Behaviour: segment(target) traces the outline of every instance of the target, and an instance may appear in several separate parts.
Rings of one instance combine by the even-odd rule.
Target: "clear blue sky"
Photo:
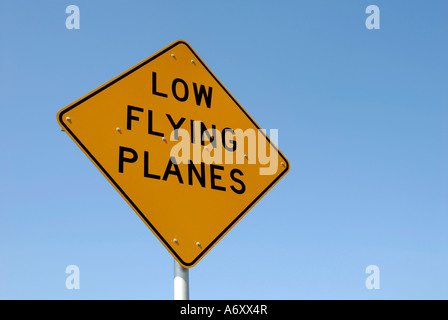
[[[291,171],[190,271],[191,299],[448,299],[448,81],[447,2],[431,0],[407,1],[97,1],[0,1],[0,299],[173,299],[173,258],[129,206],[55,121],[57,111],[179,38],[188,41],[223,84],[263,128],[279,130],[279,147],[291,163]],[[81,290],[65,289],[65,267],[74,264],[81,268]],[[81,19],[80,30],[65,29],[66,7],[72,3],[80,7]],[[380,7],[380,30],[367,30],[365,8],[372,3]],[[366,267],[373,264],[380,268],[380,290],[365,289]]]

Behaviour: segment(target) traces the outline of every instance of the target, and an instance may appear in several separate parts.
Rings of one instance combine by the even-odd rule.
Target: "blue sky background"
[[[448,299],[448,89],[447,1],[347,1],[14,1],[0,1],[0,299],[173,299],[173,258],[129,206],[55,121],[57,111],[178,39],[186,40],[239,102],[263,128],[279,130],[279,147],[291,163],[291,170],[190,272],[191,299]],[[67,290],[65,268],[74,263],[81,271],[81,290]],[[71,4],[80,6],[81,30],[67,30],[65,8]],[[371,4],[380,6],[381,30],[367,30],[365,8]],[[373,264],[380,268],[380,290],[365,289],[366,267]]]

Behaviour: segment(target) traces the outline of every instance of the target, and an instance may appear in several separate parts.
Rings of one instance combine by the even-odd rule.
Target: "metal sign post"
[[[189,269],[185,268],[182,266],[174,259],[174,300],[189,300]]]

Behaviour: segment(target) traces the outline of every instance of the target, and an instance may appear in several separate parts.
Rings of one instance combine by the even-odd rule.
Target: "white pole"
[[[189,269],[182,267],[174,258],[174,300],[189,300]]]

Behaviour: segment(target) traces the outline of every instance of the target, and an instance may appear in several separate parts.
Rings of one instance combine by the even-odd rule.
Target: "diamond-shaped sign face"
[[[289,169],[289,162],[278,150],[274,143],[276,132],[269,138],[226,89],[186,42],[177,41],[61,110],[57,116],[58,122],[123,197],[183,267],[192,267],[258,202]]]

